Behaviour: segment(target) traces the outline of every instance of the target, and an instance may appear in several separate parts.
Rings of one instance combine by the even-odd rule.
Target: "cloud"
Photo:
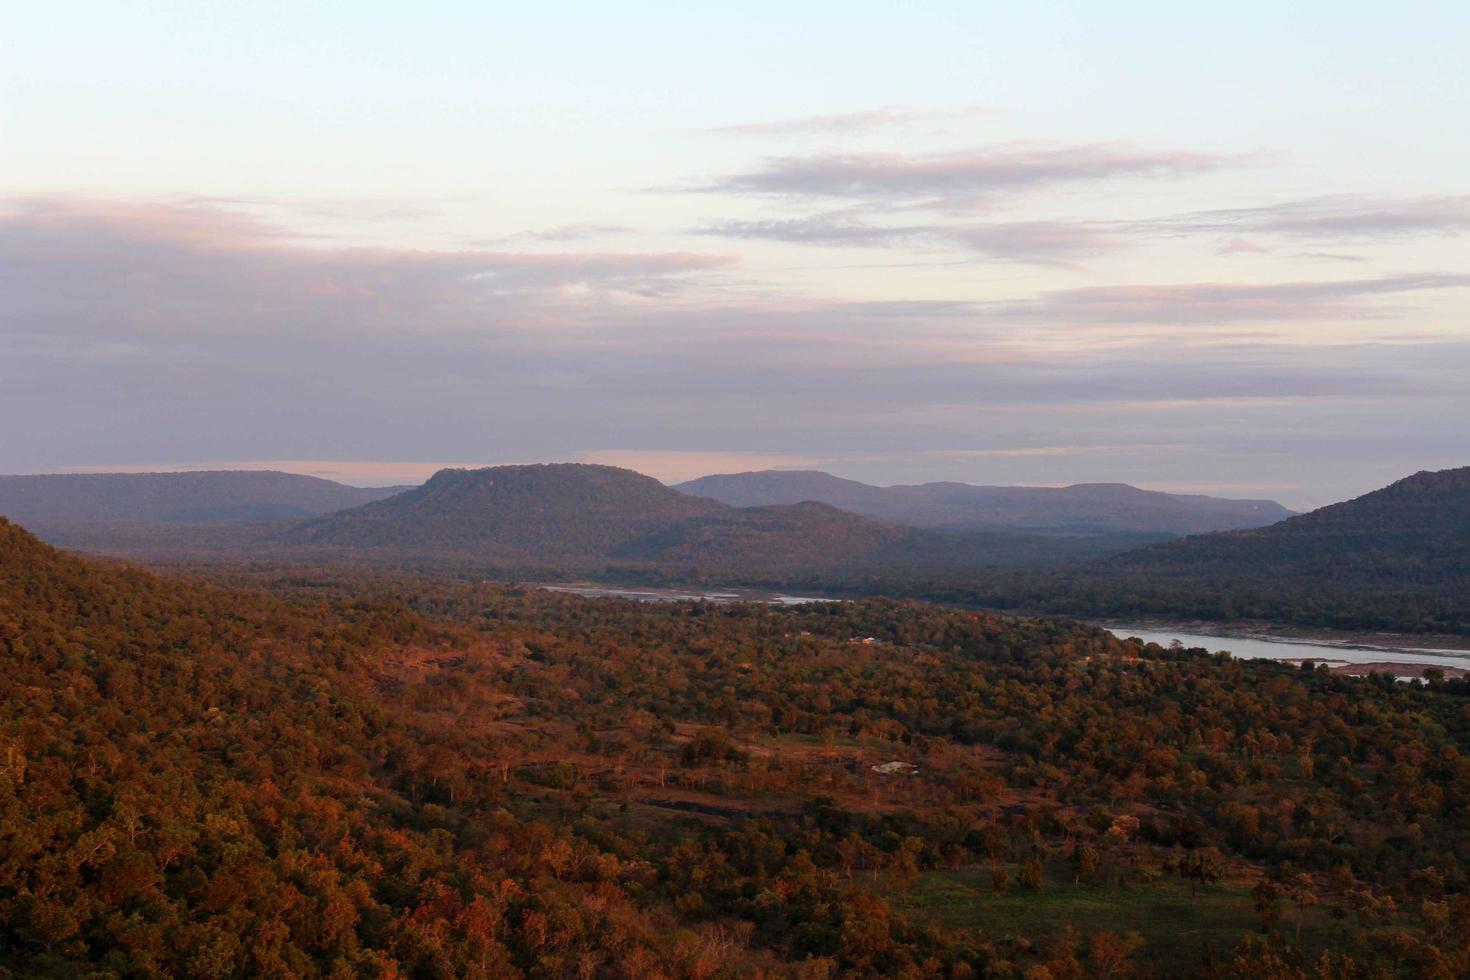
[[[932,108],[898,105],[891,105],[843,113],[813,115],[769,122],[739,124],[704,129],[700,132],[718,135],[764,137],[796,137],[852,133],[872,129],[969,118],[990,113],[990,109],[975,105],[944,108]]]
[[[1228,233],[1242,232],[1320,241],[1364,241],[1425,236],[1455,236],[1470,232],[1470,196],[1377,197],[1360,195],[1348,195],[1303,199],[1259,207],[1200,211],[1152,222],[1154,227],[1177,233],[1219,232]]]
[[[909,206],[973,207],[992,194],[1119,178],[1175,179],[1212,172],[1244,162],[1238,157],[1183,150],[1150,150],[1123,143],[1062,144],[1033,142],[1014,142],[931,156],[874,153],[822,154],[774,157],[757,169],[720,178],[703,190],[729,193],[817,199],[842,199]]]
[[[895,288],[858,303],[733,281],[721,255],[576,251],[425,251],[323,247],[316,239],[218,209],[60,200],[0,208],[0,420],[0,470],[38,471],[156,461],[309,461],[314,471],[360,481],[374,460],[495,462],[593,458],[675,467],[695,453],[716,454],[743,468],[837,459],[873,483],[952,478],[980,482],[1295,480],[1305,466],[1325,474],[1319,483],[1363,489],[1365,467],[1406,471],[1470,455],[1465,429],[1470,343],[1434,341],[1434,323],[1393,323],[1422,330],[1413,344],[1336,346],[1294,330],[1314,318],[1387,316],[1430,293],[1468,286],[1467,276],[1422,274],[1296,282],[1136,284],[1022,294],[1004,301]],[[1243,328],[1193,329],[1194,325],[1265,323],[1247,343],[1222,343]],[[390,483],[419,474],[378,469]],[[1092,446],[1114,449],[1063,455],[1061,449]],[[968,446],[989,456],[942,455]],[[1128,451],[1133,443],[1184,449]]]
[[[1225,255],[1246,253],[1247,254],[1264,254],[1272,252],[1271,248],[1244,238],[1236,237],[1222,242],[1216,250],[1217,254]]]
[[[955,156],[915,161],[891,156],[778,158],[764,170],[727,179],[716,187],[814,199],[849,198],[849,206],[798,217],[714,222],[696,230],[700,233],[740,239],[842,247],[900,247],[960,249],[1003,261],[1062,266],[1164,236],[1228,234],[1214,249],[1217,255],[1274,253],[1281,238],[1326,242],[1365,242],[1429,236],[1448,237],[1470,232],[1470,196],[1397,199],[1354,197],[1322,198],[1256,208],[1216,210],[1150,220],[1042,220],[999,222],[968,222],[952,220],[885,221],[893,214],[939,208],[952,210],[980,202],[989,191],[1129,173],[1149,174],[1151,165],[1140,156],[1135,170],[1120,156],[1094,159],[1095,168],[1033,158],[1034,169],[1020,162]],[[1306,249],[1288,254],[1296,258],[1363,262],[1363,255]],[[1163,164],[1154,173],[1169,172]]]
[[[1297,252],[1296,257],[1300,258],[1358,264],[1370,261],[1366,256],[1342,253],[1320,252]]]
[[[12,201],[0,211],[0,291],[6,295],[10,329],[103,333],[171,332],[195,335],[224,331],[339,330],[348,331],[547,326],[567,310],[617,297],[624,300],[671,295],[690,287],[692,277],[722,269],[735,261],[732,256],[684,252],[421,251],[377,248],[320,247],[266,222],[216,207],[60,199]]]
[[[996,259],[1052,265],[1065,265],[1072,259],[1094,256],[1124,246],[1122,241],[1099,224],[1081,222],[1027,221],[968,225],[944,228],[945,236],[972,250]]]
[[[521,232],[503,239],[498,239],[476,244],[501,244],[518,241],[527,242],[570,242],[631,233],[635,230],[629,226],[609,223],[584,222],[562,225],[544,229]]]
[[[760,220],[741,220],[717,222],[699,229],[699,233],[749,240],[762,240],[811,245],[857,246],[861,247],[890,245],[927,234],[929,229],[922,226],[877,226],[868,224],[848,213],[837,212],[812,215],[800,218]]]
[[[1047,292],[1033,301],[994,308],[993,314],[1053,322],[1183,324],[1215,324],[1239,322],[1285,322],[1332,318],[1361,318],[1382,315],[1384,310],[1368,301],[1380,296],[1470,287],[1470,275],[1422,273],[1377,278],[1273,283],[1230,283],[1208,282],[1161,285],[1127,285],[1080,288]]]
[[[776,241],[793,244],[850,247],[885,247],[908,244],[930,247],[958,248],[997,260],[1044,265],[1066,265],[1075,259],[1093,256],[1122,247],[1126,243],[1101,222],[1038,221],[891,225],[871,225],[849,211],[840,211],[788,219],[719,222],[700,229],[702,233],[734,238]]]
[[[1180,444],[1142,443],[1109,443],[1105,444],[1080,444],[1053,446],[1032,446],[1001,448],[932,450],[924,454],[928,456],[955,459],[1013,458],[1042,457],[1073,457],[1095,455],[1113,455],[1125,453],[1154,452],[1191,448]]]

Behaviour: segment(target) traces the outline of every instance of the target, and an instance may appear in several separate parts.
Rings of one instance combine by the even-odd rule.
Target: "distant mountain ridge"
[[[401,492],[402,487],[358,488],[310,476],[274,471],[218,471],[20,475],[0,475],[0,514],[16,522],[38,525],[135,521],[177,523],[208,523],[281,519],[318,515],[371,502]]]
[[[1137,567],[1188,568],[1192,574],[1255,578],[1263,569],[1297,582],[1320,576],[1337,582],[1411,581],[1416,579],[1437,584],[1448,578],[1470,578],[1470,467],[1433,472],[1423,471],[1357,498],[1322,508],[1267,527],[1210,534],[1167,542],[1118,556],[1113,563]]]
[[[707,476],[674,486],[681,492],[744,507],[816,501],[892,523],[923,528],[1004,528],[1020,530],[1092,532],[1112,531],[1153,532],[1181,535],[1262,526],[1293,516],[1294,512],[1271,500],[1246,500],[1146,491],[1124,484],[1080,484],[1061,488],[980,486],[951,482],[878,487],[816,471],[760,471]]]
[[[1376,491],[1262,528],[1211,533],[1157,543],[1092,562],[1027,569],[975,570],[940,589],[925,590],[924,596],[1012,610],[1094,617],[1132,623],[1148,619],[1291,625],[1339,629],[1470,635],[1470,466],[1437,472],[1420,472]]]
[[[278,541],[289,547],[334,551],[346,557],[367,553],[478,560],[632,564],[689,567],[745,575],[766,575],[778,570],[888,567],[959,566],[1116,551],[1140,542],[1055,541],[1045,537],[1012,534],[944,534],[885,523],[818,502],[743,508],[680,492],[632,470],[590,464],[560,463],[439,471],[423,486],[387,499],[299,523],[281,533]]]

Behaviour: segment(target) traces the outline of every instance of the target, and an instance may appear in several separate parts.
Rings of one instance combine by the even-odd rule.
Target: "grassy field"
[[[925,873],[908,892],[893,896],[894,904],[910,914],[952,928],[971,930],[993,937],[1015,936],[1039,943],[1069,927],[1083,937],[1097,930],[1138,934],[1145,942],[1136,960],[1166,975],[1189,971],[1202,965],[1209,956],[1222,957],[1260,927],[1249,885],[1228,883],[1202,886],[1192,895],[1189,883],[1175,877],[1123,887],[1089,882],[1074,885],[1064,866],[1051,867],[1040,892],[1023,891],[1014,885],[1003,895],[993,894],[989,869]],[[1331,921],[1321,909],[1310,909],[1304,917],[1300,943],[1310,961],[1326,946]],[[1295,931],[1295,909],[1284,902],[1280,930],[1290,939]]]

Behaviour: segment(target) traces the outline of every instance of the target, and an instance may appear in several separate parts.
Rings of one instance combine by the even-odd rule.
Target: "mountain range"
[[[1263,526],[1291,517],[1294,512],[1271,500],[1243,500],[1142,490],[1122,483],[1082,484],[1058,488],[983,486],[946,482],[878,487],[816,471],[766,471],[705,476],[676,486],[682,492],[742,507],[789,504],[813,500],[890,523],[927,528],[1005,528],[1017,530],[1081,532],[1149,532],[1180,535]]]
[[[756,576],[791,568],[851,569],[884,566],[970,566],[1011,559],[1028,546],[1050,556],[1085,553],[1095,545],[1056,544],[1041,536],[1006,533],[945,534],[888,524],[817,502],[742,508],[677,491],[635,471],[600,465],[566,463],[442,470],[421,487],[379,501],[300,522],[281,532],[278,541],[291,547],[348,554],[366,553],[492,561],[607,562],[695,567]]]
[[[582,463],[441,470],[422,486],[309,518],[181,524],[178,493],[150,512],[172,516],[175,522],[41,524],[42,536],[65,547],[151,559],[217,562],[234,560],[384,562],[527,574],[616,574],[795,586],[945,599],[998,608],[1092,616],[1245,619],[1346,627],[1470,633],[1470,468],[1415,475],[1371,494],[1262,527],[1220,531],[1161,541],[1162,534],[1136,531],[1020,530],[983,525],[916,527],[887,522],[814,501],[742,507],[685,492],[629,470]],[[1125,488],[1106,488],[1127,504],[1169,496]],[[291,485],[320,489],[353,489],[297,477]],[[136,497],[108,505],[131,514],[143,512]],[[824,474],[797,474],[808,488],[834,480]]]
[[[420,562],[531,567],[669,566],[721,575],[760,577],[791,569],[951,568],[1071,561],[1114,554],[1166,537],[1149,532],[1037,533],[990,527],[945,533],[894,525],[817,502],[742,508],[677,491],[643,474],[614,467],[567,463],[442,470],[420,487],[361,489],[290,474],[242,472],[8,478],[10,515],[59,547],[153,560],[215,561],[225,558],[297,559],[308,556],[344,561],[413,559]]]
[[[27,525],[91,523],[133,521],[189,524],[280,519],[310,516],[355,506],[400,493],[404,487],[360,488],[310,476],[274,471],[201,471],[189,472],[16,475],[0,475],[0,515]]]

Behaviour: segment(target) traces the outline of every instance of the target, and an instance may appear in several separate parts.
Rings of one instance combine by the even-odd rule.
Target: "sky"
[[[1465,3],[762,3],[66,3],[0,5],[0,473],[271,466],[369,485],[419,481],[441,466],[571,460],[627,465],[666,480],[760,468],[819,469],[880,484],[951,480],[988,484],[1109,482],[1316,506],[1364,493],[1415,471],[1470,464],[1470,27]]]

